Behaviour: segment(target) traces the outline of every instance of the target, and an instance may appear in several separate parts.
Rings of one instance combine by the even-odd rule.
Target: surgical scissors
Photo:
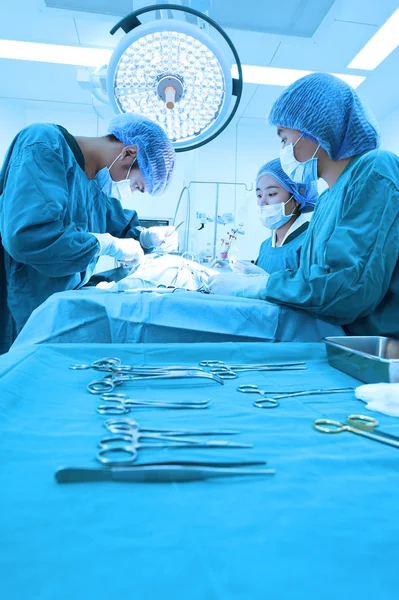
[[[108,403],[100,405],[96,409],[99,414],[108,415],[121,415],[130,413],[133,408],[154,408],[177,409],[203,409],[207,408],[212,404],[210,399],[194,401],[178,401],[164,402],[145,400],[131,399],[127,394],[119,393],[108,393],[101,396],[101,399]]]
[[[137,382],[149,380],[153,381],[160,380],[199,378],[206,378],[222,385],[225,382],[216,374],[194,369],[190,369],[180,370],[176,369],[166,370],[149,374],[137,375],[131,372],[125,373],[113,368],[112,373],[108,375],[102,380],[97,380],[93,381],[87,386],[87,390],[93,394],[99,394],[103,395],[104,393],[113,392],[116,387],[126,382]]]
[[[349,432],[366,437],[384,444],[399,448],[399,437],[379,431],[375,431],[379,424],[377,420],[371,417],[362,415],[349,415],[346,419],[346,423],[342,423],[338,421],[327,419],[318,419],[313,422],[313,425],[316,430],[323,433],[332,434],[344,432]]]
[[[285,398],[294,397],[318,395],[353,392],[353,388],[335,388],[317,389],[302,391],[295,391],[280,393],[273,391],[266,391],[261,389],[255,385],[240,385],[237,390],[244,393],[253,393],[258,394],[264,397],[262,400],[254,401],[253,406],[260,408],[275,408],[279,406],[278,400]],[[268,396],[268,394],[278,394],[273,397]]]
[[[113,435],[102,439],[98,445],[99,451],[96,458],[100,462],[109,466],[114,466],[130,464],[136,460],[140,449],[179,448],[252,448],[252,445],[233,442],[229,442],[224,440],[206,440],[187,437],[182,434],[176,435],[172,435],[157,433],[149,433],[143,432],[139,429],[132,429],[127,433],[122,433]],[[141,443],[141,439],[145,440],[149,439],[150,443]]]

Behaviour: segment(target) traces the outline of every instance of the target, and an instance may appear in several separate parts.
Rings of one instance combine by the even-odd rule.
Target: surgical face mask
[[[96,174],[96,179],[97,183],[103,192],[107,195],[117,199],[123,204],[131,200],[133,193],[130,186],[130,172],[136,160],[134,159],[125,179],[120,181],[114,181],[110,174],[110,170],[115,163],[120,157],[122,153],[120,153],[110,166],[102,169]]]
[[[315,157],[320,147],[319,144],[312,158],[304,162],[300,162],[295,158],[294,151],[295,146],[303,136],[301,135],[295,143],[294,145],[290,144],[284,147],[280,152],[280,158],[281,166],[284,171],[291,180],[296,183],[301,183],[305,184],[317,181],[318,177],[317,171],[318,161]]]
[[[269,229],[273,230],[277,230],[288,222],[295,214],[295,210],[289,215],[285,215],[285,206],[293,197],[292,195],[287,202],[271,205],[258,206],[258,214],[261,221],[264,226]]]

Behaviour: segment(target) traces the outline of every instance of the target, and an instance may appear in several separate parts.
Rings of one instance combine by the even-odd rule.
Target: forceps
[[[242,385],[237,388],[238,391],[245,393],[254,393],[265,397],[261,400],[256,401],[252,404],[259,408],[275,408],[279,406],[278,400],[285,398],[294,397],[329,394],[353,392],[353,388],[337,388],[317,389],[302,391],[297,391],[287,392],[279,394],[278,392],[261,390],[257,385]],[[269,394],[278,394],[273,397],[266,396]]]
[[[147,433],[153,433],[165,435],[180,436],[187,436],[195,435],[193,436],[214,435],[235,435],[241,432],[237,430],[201,430],[179,429],[167,429],[165,428],[149,429],[142,427],[134,420],[127,418],[112,418],[105,421],[104,426],[110,433],[120,433],[133,434],[139,431]]]
[[[224,363],[223,361],[211,360],[206,360],[199,363],[201,367],[210,367],[210,372],[215,374],[224,379],[234,379],[238,377],[237,373],[248,371],[279,371],[302,370],[306,370],[306,362],[288,363],[255,364],[233,364],[229,365]]]
[[[151,367],[147,366],[143,366],[123,365],[120,359],[116,358],[106,358],[94,362],[91,364],[76,364],[68,366],[72,370],[86,370],[93,369],[97,371],[113,373],[128,373],[136,375],[144,375],[161,374],[168,370],[185,369],[188,367],[180,366],[181,367],[173,366],[169,367],[155,366]],[[193,367],[194,370],[202,370],[197,367]]]
[[[118,358],[112,357],[110,358],[106,358],[94,361],[92,364],[87,364],[83,363],[70,365],[68,369],[75,370],[86,370],[90,369],[107,372],[113,367],[119,367],[121,364],[121,360]]]
[[[332,434],[344,432],[349,432],[360,435],[379,442],[385,444],[399,448],[399,437],[379,431],[375,431],[379,424],[377,420],[371,417],[362,415],[349,415],[346,419],[346,423],[342,423],[338,421],[327,419],[318,419],[313,422],[313,425],[316,430],[323,433]]]
[[[208,408],[211,404],[211,399],[194,401],[178,401],[164,402],[145,400],[141,400],[129,398],[127,394],[119,393],[109,393],[101,395],[101,399],[108,403],[100,405],[96,409],[99,414],[107,415],[121,415],[130,413],[133,408],[154,408],[177,409],[201,409]]]
[[[128,434],[116,434],[102,439],[98,445],[99,451],[96,457],[98,461],[109,466],[127,465],[133,463],[137,458],[139,449],[180,448],[252,448],[252,445],[233,442],[228,442],[224,440],[205,440],[188,437],[182,434],[178,435],[171,435],[159,433],[149,433],[143,432],[139,429],[135,430],[132,429]],[[149,439],[151,443],[141,443],[141,439],[145,440]]]
[[[152,381],[157,380],[183,379],[194,378],[204,378],[209,379],[223,385],[223,380],[216,374],[207,372],[200,370],[190,369],[180,370],[176,369],[166,370],[149,374],[138,375],[131,373],[124,373],[117,370],[119,369],[112,369],[112,373],[108,375],[102,380],[96,380],[92,382],[87,386],[87,390],[91,393],[96,394],[103,394],[109,392],[113,392],[116,387],[126,382],[130,382],[150,380]]]
[[[220,477],[274,475],[275,469],[250,469],[249,467],[266,465],[265,461],[217,462],[206,462],[181,461],[177,462],[159,462],[136,465],[121,466],[112,468],[96,468],[62,467],[57,470],[55,476],[58,483],[70,483],[104,481],[113,481],[143,483],[149,482],[154,483],[164,483],[200,481],[216,477]]]

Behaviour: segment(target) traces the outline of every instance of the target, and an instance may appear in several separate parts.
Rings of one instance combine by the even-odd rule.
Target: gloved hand
[[[235,259],[236,258],[230,258],[230,266],[233,272],[237,273],[248,274],[265,275],[266,271],[258,266],[248,262]]]
[[[131,266],[139,265],[144,256],[144,252],[139,242],[131,238],[119,239],[107,233],[103,234],[96,234],[92,233],[100,243],[100,255],[106,255],[111,256],[124,263],[128,263]]]
[[[174,226],[155,226],[144,230],[140,234],[140,243],[143,249],[150,249],[162,247],[162,250],[169,252],[178,250],[178,234]]]
[[[216,258],[210,262],[209,267],[214,269],[221,268],[229,266],[229,261],[224,259]]]
[[[208,285],[209,289],[212,294],[226,295],[239,297],[243,297],[255,299],[265,299],[266,295],[266,288],[269,275],[265,273],[263,276],[257,275],[247,275],[235,273],[220,273],[211,277]]]

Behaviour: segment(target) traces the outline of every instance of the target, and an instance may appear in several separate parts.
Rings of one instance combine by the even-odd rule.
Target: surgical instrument
[[[187,437],[182,435],[178,436],[156,433],[150,433],[142,432],[141,429],[124,434],[116,434],[102,439],[98,445],[99,451],[96,458],[99,462],[110,466],[114,466],[130,464],[136,460],[140,449],[179,448],[252,448],[252,444],[245,444],[221,440],[206,440]],[[151,441],[148,443],[144,442],[147,438]],[[143,444],[139,441],[143,439]]]
[[[349,432],[366,437],[384,444],[399,448],[399,437],[376,430],[379,424],[377,420],[371,417],[362,415],[349,415],[346,419],[346,423],[342,423],[338,421],[327,419],[318,419],[313,422],[313,425],[316,430],[323,433],[334,434],[344,432]]]
[[[212,369],[224,369],[234,371],[247,371],[254,370],[252,371],[273,370],[288,369],[292,367],[298,367],[298,370],[302,370],[306,369],[306,362],[271,363],[252,363],[246,364],[244,363],[228,364],[218,360],[203,360],[198,364],[202,367],[209,367]]]
[[[98,371],[110,372],[109,371],[111,367],[119,367],[121,364],[121,359],[113,357],[109,358],[106,358],[94,361],[92,364],[87,364],[83,363],[70,365],[68,369],[75,370],[85,370],[92,369]]]
[[[224,384],[223,380],[217,375],[212,373],[208,373],[200,370],[189,369],[181,370],[166,370],[162,372],[149,375],[137,375],[130,373],[126,373],[120,372],[116,369],[112,369],[112,373],[108,375],[102,380],[96,380],[92,382],[87,386],[87,390],[91,393],[96,394],[103,394],[109,392],[113,392],[116,387],[127,382],[153,381],[179,379],[204,378],[213,381],[222,385]]]
[[[84,363],[71,365],[68,367],[72,370],[86,370],[93,369],[97,371],[106,372],[110,373],[115,372],[129,373],[139,375],[144,375],[159,374],[166,371],[177,370],[183,370],[189,368],[186,366],[142,366],[124,365],[119,358],[105,358],[93,362],[92,364],[86,364]],[[188,367],[192,370],[204,371],[199,367]]]
[[[238,373],[248,371],[256,371],[260,372],[269,371],[280,371],[303,370],[307,369],[305,362],[293,363],[251,364],[239,364],[227,365],[221,361],[213,360],[209,360],[207,361],[202,361],[198,364],[203,367],[209,367],[211,373],[216,374],[223,379],[234,379],[238,377]]]
[[[99,414],[108,415],[121,415],[130,413],[133,408],[153,408],[176,409],[203,409],[208,408],[211,404],[211,399],[191,401],[175,401],[165,402],[146,400],[141,400],[129,398],[128,394],[118,393],[109,393],[101,395],[101,399],[105,401],[108,404],[101,404],[96,409]]]
[[[253,405],[259,408],[275,408],[279,406],[278,400],[285,398],[306,396],[353,392],[354,388],[335,388],[317,389],[302,391],[294,391],[281,393],[262,390],[256,385],[240,385],[237,390],[244,393],[253,393],[258,394],[264,397],[262,400],[255,401]],[[274,397],[267,396],[274,393]]]
[[[210,368],[210,373],[218,375],[220,378],[228,380],[229,379],[234,379],[238,378],[238,374],[246,371],[251,372],[255,371],[259,372],[272,371],[290,371],[305,370],[308,368],[305,366],[283,366],[261,365],[253,367],[252,365],[247,367],[243,366],[239,368],[234,368],[234,369],[227,367],[214,367]]]
[[[233,463],[214,463],[181,461],[183,462],[167,462],[149,463],[125,467],[103,468],[88,468],[60,467],[55,474],[57,483],[69,483],[103,481],[113,481],[143,483],[163,483],[199,481],[217,477],[250,476],[275,475],[275,469],[252,469],[248,467],[261,466],[267,464],[263,461],[253,461]]]
[[[193,435],[198,436],[207,435],[236,435],[241,432],[237,430],[207,430],[173,429],[160,428],[154,429],[149,429],[142,427],[134,420],[127,418],[112,418],[105,421],[104,426],[110,433],[134,433],[139,430],[148,433],[177,436],[184,435],[182,436]]]

